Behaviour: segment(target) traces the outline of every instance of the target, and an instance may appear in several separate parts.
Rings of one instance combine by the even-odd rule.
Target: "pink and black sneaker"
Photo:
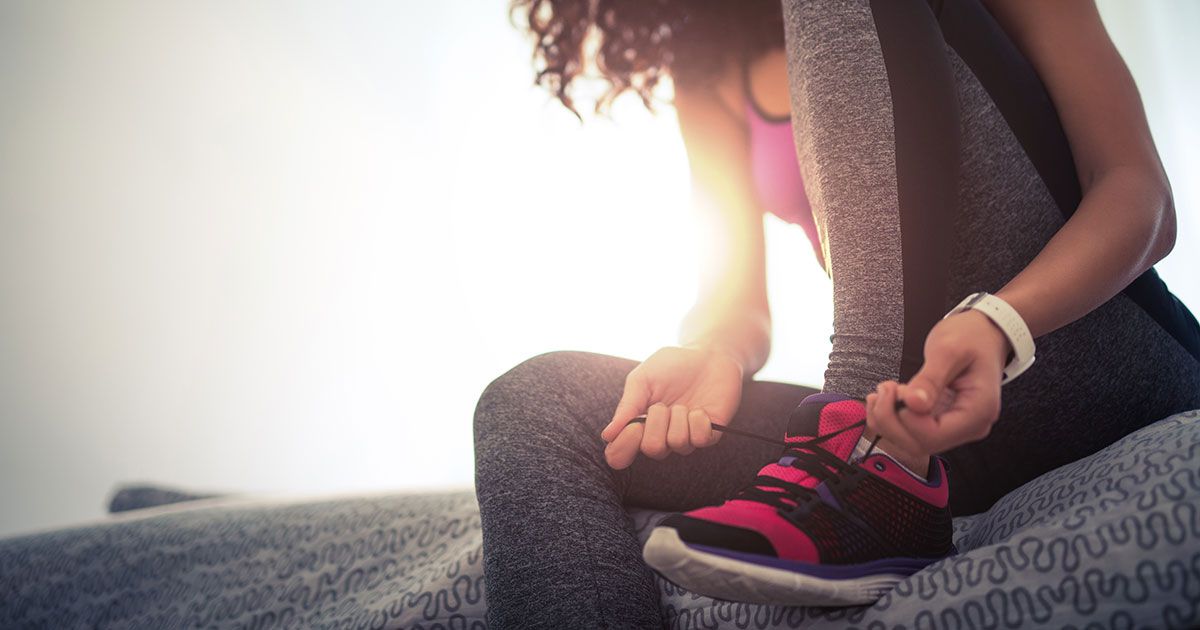
[[[807,397],[791,415],[782,458],[762,468],[755,480],[724,503],[666,517],[653,531],[642,552],[647,563],[668,579],[696,593],[729,600],[775,604],[829,606],[873,603],[901,580],[933,562],[954,554],[945,464],[941,458],[932,458],[927,481],[920,479],[882,451],[869,451],[859,462],[850,459],[865,428],[865,407],[861,401],[827,392]]]

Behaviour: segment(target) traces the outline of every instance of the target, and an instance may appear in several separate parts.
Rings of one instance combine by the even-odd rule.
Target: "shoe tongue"
[[[866,418],[864,403],[840,394],[822,393],[808,396],[799,404],[790,417],[785,439],[789,445],[806,442],[818,437],[837,434],[821,442],[817,447],[826,450],[843,460],[848,461],[866,425],[849,428]],[[799,467],[792,465],[797,457],[785,454],[782,458],[763,467],[759,474],[814,489],[818,484],[818,479]]]
[[[790,418],[785,440],[789,445],[806,442],[818,437],[836,434],[816,445],[843,460],[848,461],[866,425],[848,428],[865,419],[865,407],[861,401],[837,394],[822,393],[807,396],[793,412]],[[810,488],[815,488],[819,481],[806,471],[792,465],[796,456],[785,454],[781,459],[764,467],[759,474],[776,478]]]
[[[816,437],[838,434],[821,442],[818,446],[842,459],[848,460],[864,430],[865,425],[852,428],[848,428],[865,419],[865,408],[862,402],[840,394],[823,393],[807,396],[793,412],[790,418],[785,440],[789,444],[806,442]]]

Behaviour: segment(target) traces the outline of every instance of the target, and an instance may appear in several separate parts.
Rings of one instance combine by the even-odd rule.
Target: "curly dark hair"
[[[654,101],[661,100],[655,92],[665,76],[678,83],[701,83],[719,74],[730,62],[745,63],[772,49],[784,46],[781,0],[510,0],[510,18],[534,40],[535,83],[545,88],[578,117],[572,86],[579,78],[596,73],[607,88],[595,101],[596,114],[607,114],[614,100],[627,90],[637,93],[647,108],[653,110]]]

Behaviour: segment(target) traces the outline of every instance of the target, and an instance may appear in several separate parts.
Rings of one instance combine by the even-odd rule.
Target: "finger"
[[[940,396],[931,404],[928,412],[912,412],[917,415],[925,415],[932,416],[934,420],[943,413],[952,407],[956,398],[955,381],[951,381],[941,392]],[[901,400],[914,400],[915,393],[923,391],[906,384],[901,384],[896,395]],[[905,402],[905,409],[913,410],[913,406]],[[906,416],[902,413],[898,412],[903,422]]]
[[[602,439],[607,442],[612,442],[628,423],[632,419],[646,412],[646,407],[649,403],[650,389],[648,382],[635,368],[626,378],[622,398],[618,403],[611,421],[601,432]]]
[[[624,469],[631,465],[639,451],[639,447],[644,431],[644,425],[640,423],[633,423],[628,425],[618,434],[616,438],[605,447],[605,458],[611,468],[618,470]]]
[[[936,348],[926,350],[924,365],[908,382],[910,394],[905,400],[907,406],[917,413],[922,414],[932,413],[938,400],[942,397],[944,390],[953,379],[957,377],[965,366],[967,357],[961,350]]]
[[[941,410],[935,409],[933,413],[917,413],[907,406],[896,411],[896,415],[905,433],[921,446],[920,452],[936,453],[935,444],[930,441],[930,436],[937,433],[940,420],[938,414]],[[899,396],[899,387],[896,394]]]
[[[647,411],[647,418],[641,444],[641,452],[647,456],[657,460],[665,458],[670,452],[667,442],[667,432],[670,420],[670,409],[663,402],[658,402],[651,405]]]
[[[922,391],[907,384],[897,384],[896,389],[896,415],[900,422],[914,438],[918,437],[910,428],[915,424],[926,424],[931,423],[936,425],[938,412],[945,410],[936,405],[929,414],[917,411],[906,400],[913,400],[915,396],[924,395]]]
[[[689,420],[689,409],[685,405],[672,405],[667,435],[667,443],[671,450],[682,455],[687,455],[695,450],[690,441]]]
[[[918,443],[900,421],[895,410],[895,397],[897,385],[896,381],[885,381],[877,386],[872,414],[874,419],[874,428],[878,434],[903,451],[916,453],[923,450]]]
[[[716,443],[718,439],[718,435],[712,428],[710,417],[703,409],[692,409],[688,415],[688,420],[690,439],[693,446],[697,448],[703,448],[711,446]]]
[[[960,445],[987,438],[999,412],[998,396],[993,396],[981,389],[968,387],[961,391],[955,401],[954,406],[939,415],[936,422],[922,423],[914,423],[909,428],[914,437],[929,445],[929,450],[934,453],[943,452]]]
[[[917,414],[925,414],[929,413],[925,406],[929,401],[927,392],[923,389],[915,387],[910,383],[899,384],[896,391],[898,406],[911,410],[916,410]],[[903,421],[903,416],[898,409],[897,413]]]

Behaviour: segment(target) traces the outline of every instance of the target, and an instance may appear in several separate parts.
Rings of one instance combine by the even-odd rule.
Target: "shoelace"
[[[785,441],[755,433],[732,428],[724,425],[713,423],[711,425],[712,429],[721,432],[766,442],[774,445],[788,447],[789,443]],[[630,423],[645,423],[647,419],[645,413],[630,420]],[[906,407],[905,403],[898,399],[895,404],[895,410],[898,412]],[[874,448],[881,436],[877,436],[871,443],[871,448],[868,453]]]
[[[786,449],[778,461],[782,465],[799,468],[820,481],[832,479],[852,469],[850,464],[819,445],[847,431],[866,426],[864,419],[839,430],[801,442],[786,443]],[[789,509],[796,507],[802,502],[816,495],[814,489],[775,477],[759,474],[755,479],[741,488],[734,495],[737,499],[754,501],[778,508]],[[876,435],[861,459],[868,457],[873,451],[881,436]]]
[[[718,424],[711,425],[714,430],[765,442],[786,448],[779,461],[790,460],[786,465],[798,468],[823,481],[849,469],[851,465],[818,445],[846,431],[865,426],[865,419],[837,431],[800,442],[788,442]],[[804,486],[777,478],[759,474],[755,479],[738,490],[734,495],[737,499],[754,501],[782,509],[794,508],[807,497],[815,496],[815,491]],[[871,441],[865,454],[859,459],[866,459],[872,452],[883,435],[877,435]],[[645,423],[646,415],[633,418],[630,423]],[[895,404],[896,411],[903,409],[906,404],[898,399]]]

